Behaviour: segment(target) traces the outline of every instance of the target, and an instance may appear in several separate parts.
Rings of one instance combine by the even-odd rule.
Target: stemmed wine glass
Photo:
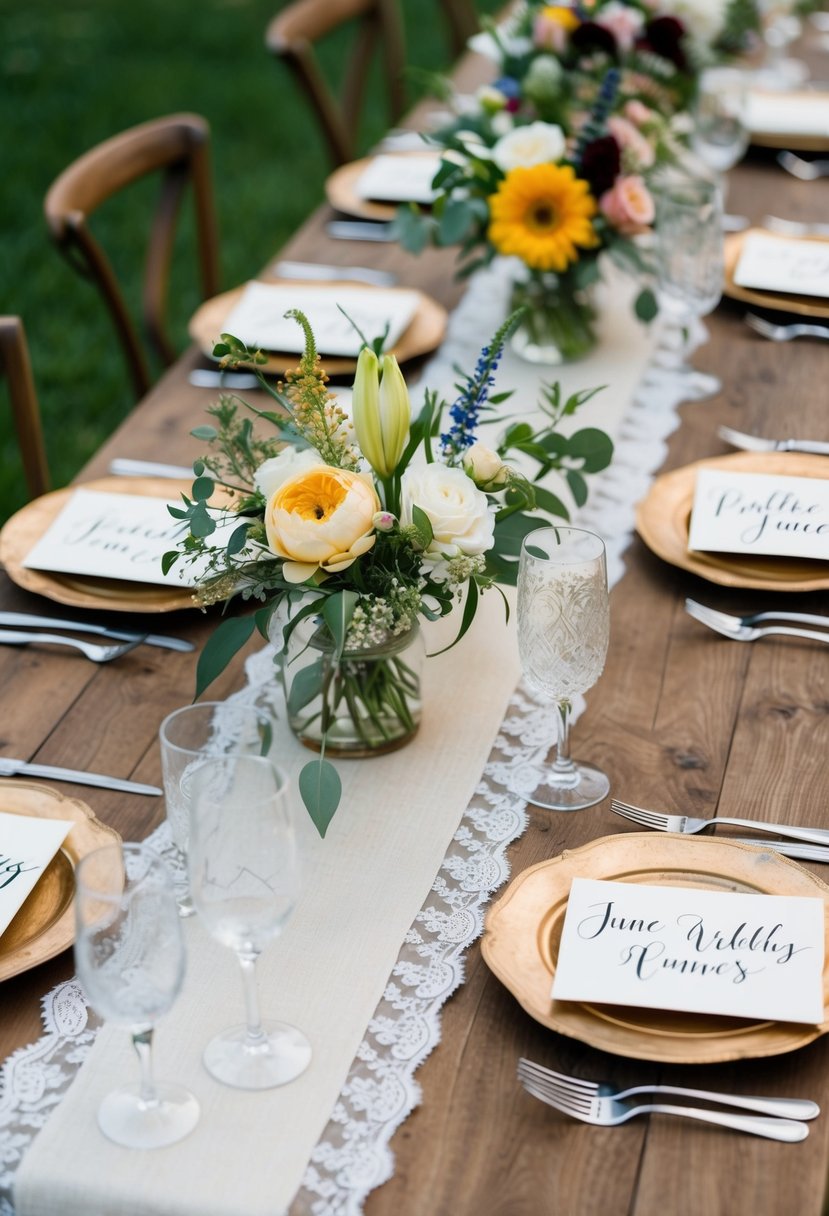
[[[724,276],[721,192],[715,182],[671,174],[660,184],[656,197],[657,219],[656,227],[659,298],[661,306],[680,321],[686,336],[675,371],[683,377],[683,395],[685,400],[698,400],[718,392],[722,385],[716,377],[695,371],[687,361],[687,356],[699,340],[691,337],[695,328],[701,329],[700,318],[713,310],[721,298]]]
[[[554,698],[557,704],[558,741],[556,759],[544,781],[529,798],[535,805],[547,809],[568,811],[586,808],[602,800],[609,793],[609,780],[605,774],[593,766],[572,761],[569,751],[569,725],[572,697],[593,687],[604,669],[609,633],[609,606],[604,542],[595,533],[571,527],[550,526],[533,531],[524,539],[520,555],[517,592],[518,643],[524,676],[531,687]]]
[[[247,1024],[222,1032],[209,1043],[203,1056],[210,1074],[231,1086],[248,1089],[266,1089],[289,1082],[306,1070],[311,1058],[311,1046],[301,1031],[283,1022],[261,1022],[254,965],[266,944],[280,934],[292,912],[299,894],[299,865],[286,777],[266,758],[242,754],[206,758],[194,772],[191,785],[191,826],[188,859],[192,897],[198,914],[213,937],[235,951],[242,970]]]
[[[724,202],[727,192],[727,173],[744,155],[748,146],[749,134],[746,124],[747,97],[746,74],[735,69],[713,68],[701,73],[693,113],[692,148],[707,167],[715,172]]]
[[[75,954],[78,975],[91,1004],[104,1018],[130,1027],[141,1070],[140,1084],[126,1086],[109,1093],[98,1110],[98,1124],[106,1136],[118,1144],[134,1148],[153,1148],[172,1144],[187,1135],[199,1120],[199,1103],[183,1086],[154,1083],[151,1052],[154,1023],[171,1007],[181,988],[185,965],[185,951],[170,872],[153,850],[139,844],[112,844],[84,856],[76,869],[76,931]]]

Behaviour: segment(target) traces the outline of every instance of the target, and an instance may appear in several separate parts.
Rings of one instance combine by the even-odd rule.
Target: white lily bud
[[[363,454],[381,478],[389,477],[395,470],[408,439],[410,419],[410,406],[408,392],[404,379],[394,356],[384,355],[380,361],[371,349],[365,348],[360,352],[354,384],[352,414],[358,443]]]

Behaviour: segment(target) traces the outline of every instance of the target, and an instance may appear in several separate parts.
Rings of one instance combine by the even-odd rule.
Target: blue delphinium
[[[481,411],[486,408],[489,398],[490,388],[495,384],[495,372],[501,359],[506,338],[518,322],[520,312],[509,316],[486,346],[482,348],[474,370],[459,387],[460,394],[449,410],[451,425],[448,432],[441,434],[442,455],[448,464],[454,464],[475,441]]]

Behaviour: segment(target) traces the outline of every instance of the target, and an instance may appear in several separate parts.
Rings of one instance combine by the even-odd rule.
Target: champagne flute
[[[609,606],[604,542],[598,535],[578,528],[551,526],[534,531],[524,538],[520,555],[517,592],[518,643],[524,677],[532,688],[553,697],[557,705],[558,741],[556,759],[546,778],[529,797],[535,805],[552,810],[577,810],[591,806],[608,796],[610,780],[598,768],[571,760],[569,748],[569,725],[572,697],[593,687],[604,669],[609,633]]]
[[[311,1046],[301,1031],[283,1022],[261,1022],[254,965],[266,944],[280,934],[292,912],[299,894],[299,863],[286,777],[267,758],[241,754],[205,758],[193,774],[190,842],[188,858],[192,896],[199,916],[212,936],[235,951],[242,969],[247,1023],[220,1033],[206,1047],[203,1060],[210,1074],[229,1085],[247,1089],[266,1089],[291,1081],[306,1069],[311,1059]]]
[[[656,197],[657,221],[656,226],[659,298],[661,306],[681,323],[685,336],[679,361],[674,370],[683,377],[683,392],[685,400],[699,400],[717,393],[722,386],[716,377],[697,372],[687,361],[694,329],[701,329],[700,318],[713,310],[721,298],[724,276],[724,261],[721,194],[715,182],[670,174],[659,186]]]
[[[108,1138],[121,1145],[134,1148],[153,1148],[172,1144],[187,1135],[199,1120],[199,1105],[195,1097],[181,1086],[155,1083],[152,1070],[151,1047],[155,1020],[170,1009],[181,988],[185,964],[184,944],[169,869],[151,849],[139,844],[112,844],[84,856],[76,869],[76,966],[82,985],[92,1005],[105,1019],[129,1026],[141,1069],[140,1085],[127,1085],[108,1094],[98,1110],[98,1125]]]

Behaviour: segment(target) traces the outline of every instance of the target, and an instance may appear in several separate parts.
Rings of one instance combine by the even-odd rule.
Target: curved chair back
[[[117,135],[87,152],[62,172],[46,194],[45,215],[53,239],[70,264],[96,284],[113,319],[137,395],[144,396],[151,384],[146,355],[109,258],[90,230],[89,217],[106,200],[125,187],[151,173],[161,172],[162,187],[150,233],[143,284],[143,320],[148,342],[165,366],[173,362],[177,354],[168,334],[166,322],[167,288],[179,208],[188,183],[193,189],[202,297],[207,298],[218,293],[218,257],[215,212],[209,165],[209,127],[204,119],[195,114],[177,114],[142,124]]]
[[[467,40],[480,29],[480,21],[474,0],[440,0],[449,29],[452,52],[455,57],[460,56],[466,47]]]
[[[38,404],[25,332],[21,319],[16,316],[0,316],[0,370],[8,382],[12,415],[19,442],[24,473],[30,496],[37,497],[49,490],[50,482]]]
[[[334,164],[340,165],[354,159],[357,135],[370,62],[375,51],[381,55],[386,86],[389,122],[394,123],[403,111],[406,102],[402,76],[405,63],[403,24],[397,0],[293,0],[271,21],[265,35],[266,46],[276,56],[284,60],[306,93],[322,129]],[[317,60],[313,44],[349,21],[357,24],[355,40],[338,97],[332,89]]]

